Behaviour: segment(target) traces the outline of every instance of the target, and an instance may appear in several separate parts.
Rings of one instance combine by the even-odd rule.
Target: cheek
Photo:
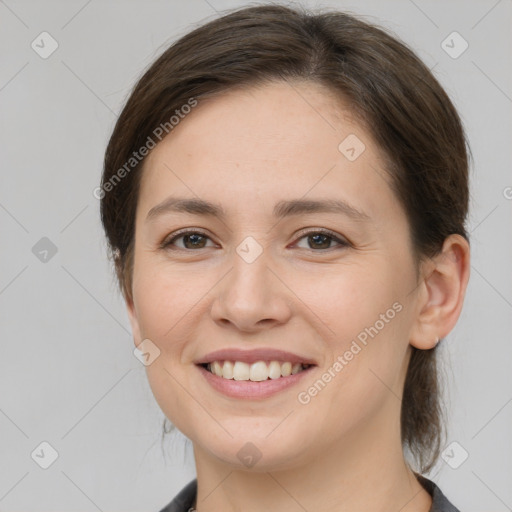
[[[294,290],[314,314],[320,329],[325,357],[323,371],[303,387],[303,401],[297,400],[302,404],[309,401],[317,412],[336,418],[335,425],[348,421],[347,411],[352,411],[349,416],[355,420],[359,413],[363,415],[376,408],[390,392],[400,393],[400,377],[407,348],[407,330],[409,326],[409,315],[405,307],[405,295],[406,283],[399,279],[398,269],[389,264],[382,258],[375,257],[364,265],[354,265],[336,268],[331,275],[307,275],[294,283]]]
[[[194,336],[193,316],[198,314],[201,304],[200,300],[208,290],[204,278],[191,276],[183,273],[160,268],[158,263],[144,264],[144,260],[140,259],[134,269],[134,298],[142,339],[149,339],[156,344],[161,353],[146,369],[147,379],[156,401],[167,418],[180,430],[188,430],[190,424],[196,423],[202,412],[193,408],[188,390],[195,396],[194,382],[189,380],[187,369],[181,362],[187,346]]]
[[[336,265],[328,269],[320,264],[318,270],[293,274],[289,274],[287,284],[311,311],[315,313],[325,332],[330,345],[337,350],[341,349],[367,327],[373,326],[378,320],[381,328],[380,315],[391,309],[388,315],[393,320],[396,315],[393,307],[393,303],[403,301],[402,292],[395,284],[398,280],[394,269],[387,264],[381,256],[368,257],[361,263],[352,261],[346,264]]]
[[[382,411],[394,412],[397,417],[399,413],[401,389],[407,344],[402,342],[406,323],[400,316],[405,311],[395,302],[395,307],[379,308],[353,311],[352,317],[348,308],[341,312],[335,326],[337,335],[331,335],[328,351],[329,355],[324,367],[312,378],[302,386],[297,395],[297,417],[301,420],[300,424],[307,424],[311,436],[322,440],[321,444],[327,448],[338,440],[351,432],[358,431],[368,425],[375,424],[376,418],[382,418]],[[381,312],[387,321],[380,319]]]
[[[142,259],[134,270],[134,300],[142,336],[159,342],[160,350],[171,350],[175,351],[180,347],[179,334],[182,325],[186,324],[188,314],[194,314],[194,310],[200,306],[200,301],[211,287],[205,275],[197,275],[164,266],[157,262],[146,262]],[[164,340],[173,340],[172,345]]]

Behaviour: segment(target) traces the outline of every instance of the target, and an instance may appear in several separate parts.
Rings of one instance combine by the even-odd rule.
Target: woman
[[[149,384],[165,416],[192,441],[198,476],[163,511],[303,510],[428,512],[456,510],[434,483],[422,476],[437,460],[442,444],[442,410],[437,388],[436,357],[438,343],[452,330],[460,314],[469,275],[469,246],[464,225],[468,207],[467,146],[460,119],[450,99],[423,63],[402,43],[376,27],[341,12],[313,14],[279,5],[244,8],[205,24],[181,38],[162,54],[138,82],[120,115],[107,148],[101,190],[101,217],[131,322],[135,344],[144,354]]]

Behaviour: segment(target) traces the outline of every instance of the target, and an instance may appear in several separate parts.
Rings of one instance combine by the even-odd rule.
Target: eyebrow
[[[303,199],[295,199],[293,200],[282,200],[275,204],[273,212],[274,217],[280,219],[295,215],[317,213],[334,213],[344,215],[355,220],[362,221],[366,221],[370,220],[370,216],[362,211],[357,209],[346,202],[339,199],[307,200]],[[226,214],[222,206],[202,199],[194,198],[169,197],[150,209],[146,217],[146,221],[151,220],[163,214],[174,212],[188,213],[196,215],[216,217],[220,219],[225,219]]]

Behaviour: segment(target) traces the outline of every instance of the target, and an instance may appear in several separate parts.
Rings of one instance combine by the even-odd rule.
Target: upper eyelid
[[[188,234],[200,234],[208,238],[213,241],[211,236],[207,233],[198,228],[197,229],[193,228],[192,229],[188,228],[183,228],[183,230],[179,230],[164,237],[164,238],[160,244],[159,244],[161,248],[180,238]]]
[[[301,238],[309,234],[323,234],[329,236],[342,242],[349,242],[343,235],[340,235],[333,231],[326,228],[304,228],[298,232],[295,236]]]

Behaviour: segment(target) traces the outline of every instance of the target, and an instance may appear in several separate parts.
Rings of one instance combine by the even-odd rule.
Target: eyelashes
[[[204,232],[198,229],[185,229],[172,234],[166,237],[159,246],[158,248],[173,251],[177,251],[192,252],[207,248],[208,241],[213,242],[209,236]],[[322,252],[331,251],[337,248],[345,248],[351,245],[345,238],[331,231],[324,228],[318,228],[299,232],[294,246],[299,241],[306,238],[308,246],[303,249],[315,252]],[[176,246],[176,242],[183,238],[185,247],[180,247]],[[331,247],[332,241],[339,245]],[[190,247],[185,246],[190,243]],[[308,241],[312,241],[311,245]],[[325,247],[326,243],[329,247]]]
[[[347,247],[350,245],[348,241],[342,237],[331,231],[323,228],[319,228],[321,229],[316,229],[302,232],[297,235],[299,240],[311,238],[311,239],[315,238],[317,240],[313,243],[317,243],[319,236],[321,241],[329,240],[329,245],[332,240],[338,244],[338,248],[342,248]],[[331,250],[335,248],[331,247],[327,248],[327,249],[307,247],[306,250],[311,250],[315,252],[320,252],[316,249],[325,250]]]
[[[180,231],[165,239],[160,246],[160,248],[175,250],[180,249],[185,250],[189,250],[188,248],[179,248],[173,247],[175,241],[181,238],[190,237],[195,236],[196,243],[198,237],[211,240],[209,236],[202,231],[196,230],[186,230],[184,231]],[[199,247],[200,250],[205,247]],[[197,248],[191,250],[196,250]]]

